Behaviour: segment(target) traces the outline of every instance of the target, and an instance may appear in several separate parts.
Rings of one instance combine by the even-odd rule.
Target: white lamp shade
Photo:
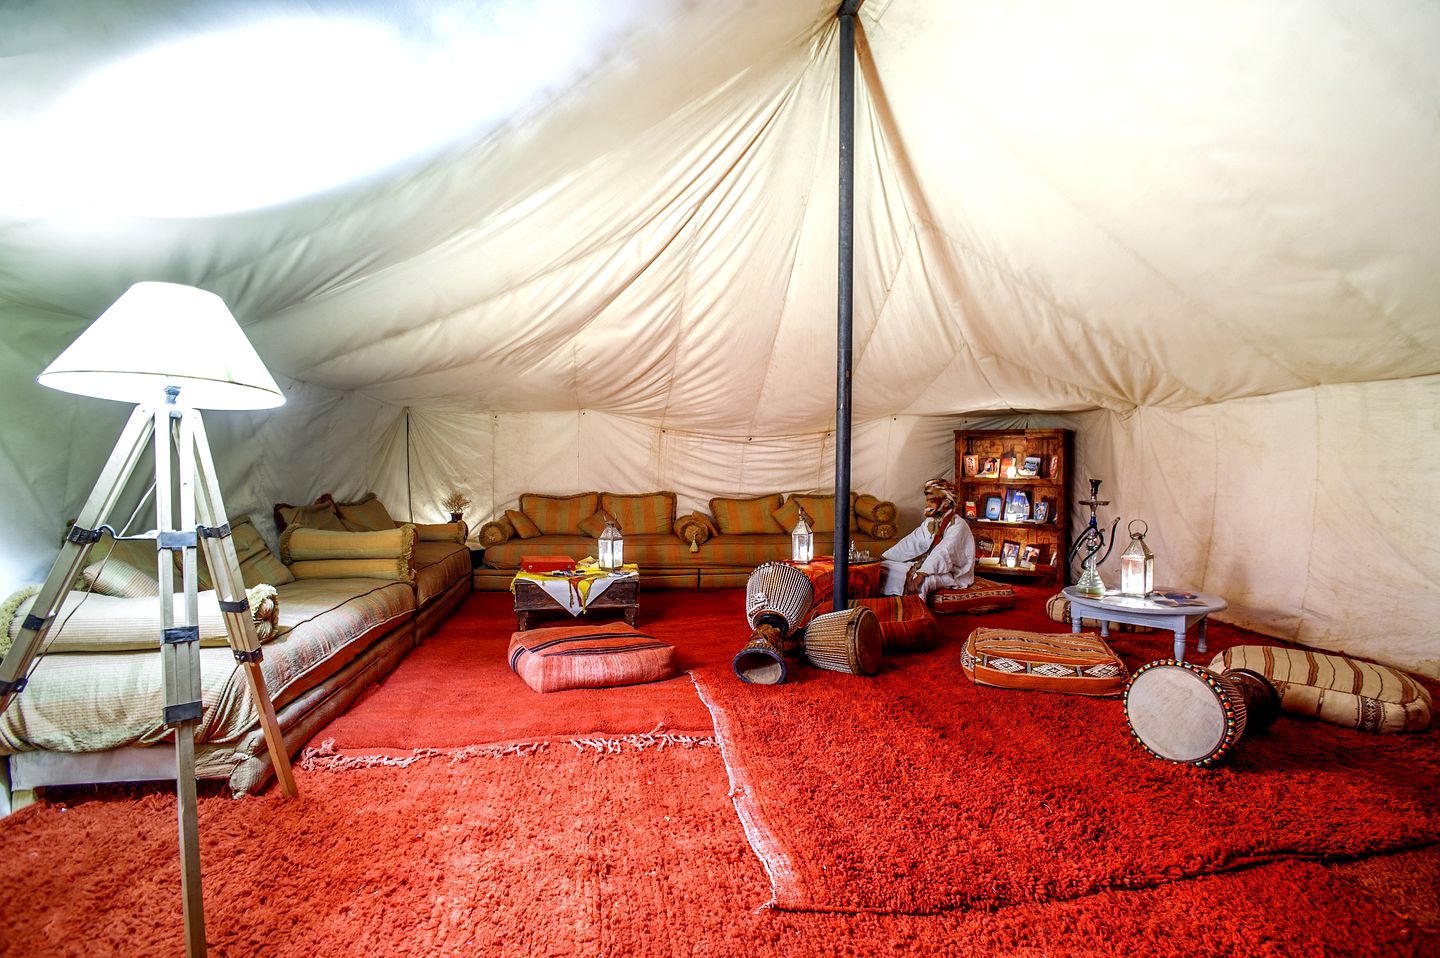
[[[263,409],[282,405],[286,399],[223,301],[218,295],[190,286],[159,282],[143,282],[133,285],[36,378],[42,385],[75,394],[134,403],[162,401],[167,386],[179,387],[178,403],[204,409]]]

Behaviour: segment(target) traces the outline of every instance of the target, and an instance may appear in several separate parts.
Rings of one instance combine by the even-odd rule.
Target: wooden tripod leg
[[[203,958],[207,952],[201,871],[194,742],[195,728],[203,713],[199,647],[195,514],[193,491],[194,460],[187,417],[193,413],[162,405],[159,415],[167,417],[155,427],[156,493],[156,515],[159,533],[157,563],[162,625],[161,658],[164,682],[164,723],[174,729],[177,766],[177,798],[183,908],[187,958]],[[179,478],[180,526],[174,524],[170,418],[180,419]],[[183,625],[174,624],[174,553],[181,556],[182,585],[185,599]]]
[[[109,516],[146,449],[154,424],[155,408],[141,405],[133,412],[99,478],[53,564],[14,643],[0,664],[0,714],[24,685],[24,679],[43,644],[52,622],[85,562],[91,547],[98,537],[98,527]]]
[[[297,797],[298,789],[272,700],[268,693],[260,663],[263,653],[255,628],[223,504],[203,423],[197,410],[188,410],[186,416],[191,417],[192,443],[195,459],[195,498],[207,561],[226,621],[229,643],[236,658],[243,668],[279,785],[287,797]]]

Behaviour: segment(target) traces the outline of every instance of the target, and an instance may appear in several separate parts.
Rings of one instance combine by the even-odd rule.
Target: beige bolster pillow
[[[891,502],[880,500],[875,496],[867,494],[862,494],[856,497],[854,510],[857,516],[870,520],[876,523],[894,524],[897,513],[895,505]]]
[[[335,532],[296,526],[287,527],[281,538],[281,556],[297,579],[318,578],[373,578],[414,583],[413,552],[417,534],[413,524],[405,524],[394,529],[366,532]]]
[[[160,649],[160,610],[158,597],[121,597],[92,593],[71,592],[64,600],[47,636],[46,653],[147,651]],[[217,591],[207,590],[197,594],[200,644],[203,648],[227,645],[229,640],[224,614],[220,609]],[[247,598],[258,639],[262,641],[274,637],[278,616],[278,596],[274,586],[262,584],[247,590]],[[35,595],[20,604],[2,640],[7,650],[33,607]],[[184,622],[185,596],[179,593],[174,596],[174,622]]]
[[[469,531],[465,522],[461,521],[442,523],[414,523],[418,541],[451,541],[463,544]]]

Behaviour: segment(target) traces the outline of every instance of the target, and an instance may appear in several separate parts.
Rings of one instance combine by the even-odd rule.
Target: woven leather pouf
[[[961,656],[964,672],[977,684],[1016,689],[1059,692],[1092,696],[1118,696],[1122,693],[1129,674],[1120,659],[1098,635],[1087,633],[1046,634],[1010,629],[983,629],[975,629],[966,640]]]

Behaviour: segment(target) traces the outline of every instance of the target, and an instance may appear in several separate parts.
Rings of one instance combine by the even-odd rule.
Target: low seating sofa
[[[772,494],[743,498],[711,498],[708,511],[677,515],[675,492],[640,493],[589,492],[560,496],[527,493],[520,496],[517,507],[481,527],[478,541],[485,550],[482,565],[473,571],[474,589],[484,591],[506,591],[525,556],[556,555],[578,559],[594,555],[608,514],[623,531],[625,561],[640,566],[645,588],[742,588],[755,567],[765,562],[787,559],[792,555],[790,534],[802,508],[816,535],[816,553],[828,552],[827,538],[835,529],[833,495]],[[897,536],[894,505],[870,495],[852,493],[850,527],[856,548],[878,554],[893,543]]]
[[[277,506],[286,521],[278,557],[248,516],[231,519],[231,532],[253,612],[259,618],[256,595],[273,596],[273,605],[265,605],[261,666],[287,748],[293,754],[430,634],[470,593],[470,563],[465,524],[396,525],[372,497],[344,505],[324,496],[310,507]],[[0,760],[5,760],[9,789],[22,793],[50,785],[174,778],[174,752],[161,717],[163,703],[153,542],[106,539],[92,548],[83,586],[66,598],[51,634],[52,650],[39,661],[28,684],[0,718]],[[200,778],[225,779],[235,797],[256,790],[273,772],[257,710],[220,627],[218,635],[203,631],[200,651],[203,715],[197,726],[197,772]],[[14,636],[32,601],[11,599],[0,612],[1,635]],[[211,587],[202,564],[200,589]]]

